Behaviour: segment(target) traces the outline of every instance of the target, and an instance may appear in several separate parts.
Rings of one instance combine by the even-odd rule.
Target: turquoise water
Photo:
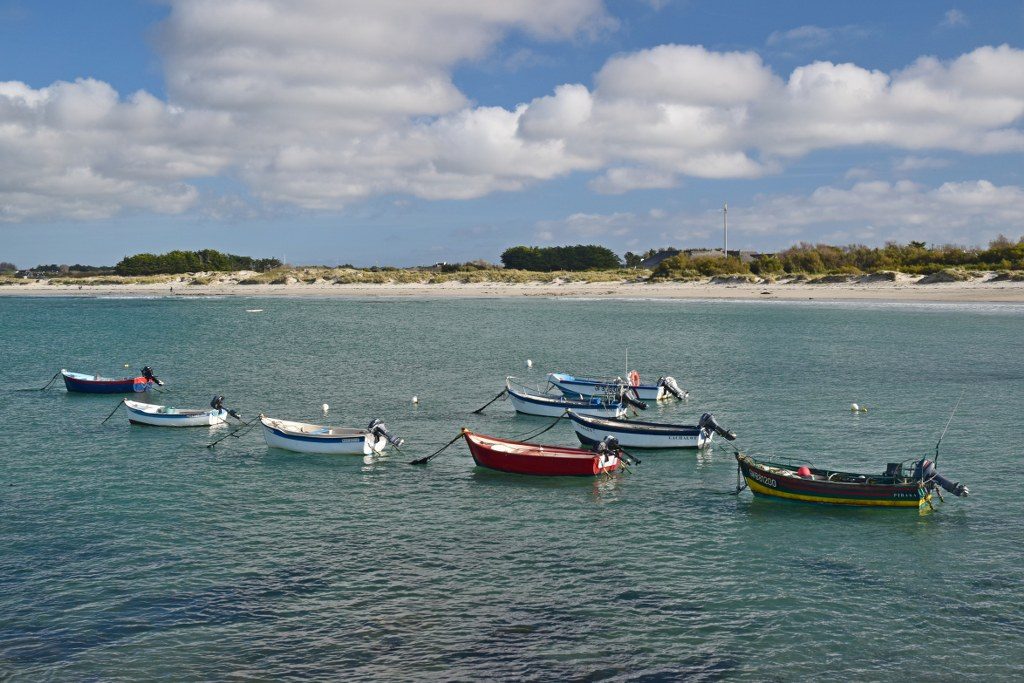
[[[0,299],[0,415],[4,415],[0,517],[0,677],[75,679],[341,678],[728,679],[947,679],[1024,677],[1024,632],[1021,473],[1024,402],[1024,306],[526,300]],[[545,426],[547,419],[515,417],[506,401],[470,414],[499,391],[506,373],[540,381],[547,370],[622,372],[624,349],[645,378],[671,373],[693,397],[648,410],[647,418],[691,422],[708,409],[754,454],[808,457],[817,464],[881,472],[885,463],[929,454],[962,387],[967,393],[943,445],[939,470],[971,487],[970,499],[948,498],[935,513],[836,509],[734,496],[735,462],[729,451],[645,453],[633,473],[592,480],[534,479],[479,470],[460,442],[422,468],[405,464],[444,445],[463,425],[506,437]],[[152,365],[169,390],[152,400],[180,407],[203,407],[215,390],[245,414],[316,420],[325,401],[333,424],[360,426],[379,416],[407,440],[404,453],[373,459],[300,455],[268,450],[257,432],[206,450],[218,429],[172,430],[130,426],[122,412],[100,425],[118,398],[67,394],[62,388],[32,393],[60,368],[118,374],[124,363]],[[562,424],[543,436],[551,443],[575,443],[572,428]],[[868,414],[850,414],[851,401],[870,407]]]

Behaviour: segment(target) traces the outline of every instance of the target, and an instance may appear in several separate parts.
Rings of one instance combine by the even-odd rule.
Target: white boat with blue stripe
[[[389,443],[398,448],[404,441],[391,435],[384,424],[379,420],[375,420],[365,429],[336,427],[282,420],[259,415],[265,440],[269,447],[302,453],[345,455],[365,455],[380,454]]]
[[[169,427],[190,427],[213,426],[226,424],[230,413],[225,409],[180,409],[161,405],[126,400],[122,402],[128,411],[128,419],[133,424]]]
[[[599,396],[617,393],[621,386],[633,391],[638,399],[645,401],[657,401],[673,396],[683,400],[689,393],[681,389],[674,378],[665,376],[660,378],[655,384],[644,384],[639,382],[639,376],[633,372],[636,382],[631,382],[620,377],[577,377],[567,373],[548,373],[547,378],[548,382],[559,390],[566,396],[572,398]]]
[[[615,437],[621,446],[626,448],[659,449],[702,448],[709,446],[716,433],[729,440],[736,439],[735,434],[721,427],[710,413],[704,413],[697,425],[680,425],[650,422],[595,418],[579,414],[575,411],[570,411],[569,415],[578,438],[583,445],[591,446],[604,441],[609,436]]]
[[[511,377],[506,379],[506,392],[515,410],[523,414],[550,417],[559,417],[564,415],[567,410],[572,410],[581,414],[599,417],[620,417],[626,414],[626,404],[620,399],[608,397],[570,398],[560,395],[545,394],[513,382]]]

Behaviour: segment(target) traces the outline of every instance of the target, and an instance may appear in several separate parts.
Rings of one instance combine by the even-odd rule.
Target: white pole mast
[[[728,223],[727,218],[728,210],[727,201],[723,205],[723,217],[724,239],[724,245],[723,252],[725,257],[729,256],[728,255]]]

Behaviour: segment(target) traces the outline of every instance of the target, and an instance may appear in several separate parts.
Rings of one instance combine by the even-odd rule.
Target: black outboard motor
[[[632,387],[627,385],[620,385],[619,398],[622,401],[636,409],[641,410],[646,410],[648,406],[646,403],[630,394],[636,394],[636,390]]]
[[[659,379],[657,384],[660,386],[664,386],[667,392],[679,399],[685,399],[689,393],[681,389],[674,378],[670,376],[664,376]]]
[[[914,478],[918,480],[923,480],[926,482],[933,481],[946,491],[960,497],[965,497],[969,495],[969,490],[967,486],[958,482],[953,482],[937,473],[936,468],[933,462],[927,459],[922,459],[916,463],[914,471]]]
[[[155,376],[151,367],[147,365],[141,369],[141,375],[147,380],[154,383],[159,386],[163,386],[164,382],[160,380]]]
[[[214,395],[209,406],[215,410],[225,410],[232,417],[239,420],[242,420],[240,413],[236,410],[225,408],[223,403],[224,399],[224,395]]]
[[[396,437],[389,432],[384,422],[379,419],[374,419],[368,424],[367,431],[377,437],[383,437],[389,443],[396,448],[400,448],[404,443],[404,439]]]
[[[729,441],[735,440],[737,436],[734,432],[727,430],[718,424],[713,415],[709,413],[704,413],[699,420],[698,425],[701,428],[718,434]]]
[[[621,449],[617,437],[608,434],[604,439],[593,446],[593,450],[597,453],[601,454],[610,453],[615,454]]]

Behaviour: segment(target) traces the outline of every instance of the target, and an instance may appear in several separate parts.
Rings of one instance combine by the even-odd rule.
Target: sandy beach
[[[769,283],[695,281],[691,282],[536,282],[522,283],[472,282],[361,284],[336,284],[328,281],[238,285],[238,274],[222,276],[207,284],[190,284],[192,277],[182,277],[159,283],[99,284],[55,284],[45,280],[0,286],[0,296],[53,296],[76,297],[133,296],[175,296],[190,297],[213,296],[382,298],[463,298],[552,297],[665,299],[732,299],[854,301],[959,302],[1024,303],[1024,282],[992,281],[991,275],[960,282],[917,284],[918,276],[900,275],[893,281],[863,281],[816,283],[784,281]]]

